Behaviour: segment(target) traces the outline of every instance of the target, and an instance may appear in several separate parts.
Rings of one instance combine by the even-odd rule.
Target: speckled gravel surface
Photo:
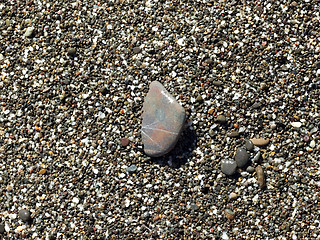
[[[319,96],[320,92],[320,15],[320,3],[316,1],[175,1],[62,1],[38,0],[34,1],[1,1],[0,8],[0,238],[7,239],[299,239],[320,239],[320,206],[319,202],[320,170]],[[187,111],[186,128],[174,150],[167,156],[153,160],[144,154],[140,135],[142,106],[149,85],[152,80],[160,81]],[[228,177],[221,172],[221,160],[234,159],[237,148],[245,147],[246,140],[254,138],[271,139],[266,146],[255,146],[249,153],[250,157],[247,169],[239,168],[234,176]],[[30,219],[23,221],[19,215],[21,209],[30,212]],[[258,183],[256,168],[260,174]]]

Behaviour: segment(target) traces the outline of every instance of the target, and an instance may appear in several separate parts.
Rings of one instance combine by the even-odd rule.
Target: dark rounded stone
[[[0,234],[3,234],[5,232],[5,228],[4,224],[0,224]]]
[[[70,47],[68,50],[68,55],[71,56],[75,56],[76,54],[76,48]]]
[[[225,174],[229,176],[233,175],[235,172],[237,167],[237,163],[235,161],[231,160],[222,160],[221,165],[221,171]]]
[[[236,162],[238,167],[240,167],[240,168],[245,166],[248,162],[249,158],[249,154],[247,153],[246,149],[242,148],[238,148],[236,153],[235,160]]]
[[[247,140],[249,139],[245,140],[245,147],[248,151],[252,151],[254,149],[254,145],[251,140]]]
[[[137,54],[141,52],[141,48],[139,47],[134,47],[133,50],[134,53]]]
[[[19,217],[24,221],[30,221],[31,219],[30,211],[25,209],[23,209],[19,211]]]

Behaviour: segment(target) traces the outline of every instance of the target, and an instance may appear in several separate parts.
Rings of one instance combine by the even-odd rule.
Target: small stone
[[[254,167],[250,166],[248,166],[246,170],[248,173],[253,173],[255,171]]]
[[[0,60],[1,62],[4,58],[3,54],[0,53]]]
[[[214,81],[211,83],[215,86],[222,86],[223,84],[223,82],[219,81]]]
[[[196,211],[200,208],[199,207],[197,204],[190,204],[190,209]]]
[[[292,127],[297,128],[297,129],[301,127],[302,123],[300,122],[292,122],[290,123]]]
[[[217,115],[216,122],[223,124],[225,124],[227,121],[226,117],[223,115],[219,115],[218,117]]]
[[[6,26],[9,27],[11,23],[10,19],[6,19],[5,22]]]
[[[41,169],[38,173],[38,174],[43,175],[46,173],[46,169]]]
[[[129,145],[130,141],[128,138],[121,138],[120,142],[123,147],[125,147]]]
[[[310,136],[309,135],[305,135],[303,138],[303,139],[305,142],[309,142],[310,140]]]
[[[5,228],[4,224],[0,224],[0,234],[3,234],[5,232]]]
[[[28,210],[24,209],[23,209],[19,211],[19,217],[24,221],[30,221],[31,219],[30,212]]]
[[[129,173],[133,173],[136,172],[137,168],[137,166],[136,165],[132,165],[128,167],[127,167],[126,171]]]
[[[221,165],[221,171],[225,174],[229,176],[233,175],[236,172],[237,164],[234,160],[222,160]]]
[[[227,134],[228,137],[230,137],[234,138],[239,137],[240,133],[237,131],[232,131],[232,132]]]
[[[251,107],[253,109],[257,109],[261,107],[263,105],[259,102],[255,102]]]
[[[25,34],[23,35],[26,37],[32,37],[34,31],[34,27],[28,27],[26,30]]]
[[[247,140],[249,139],[245,140],[245,147],[248,151],[252,151],[254,149],[254,145],[251,140]]]
[[[258,163],[261,157],[261,152],[260,151],[258,152],[257,153],[252,160],[252,162],[257,163]]]
[[[198,95],[196,99],[196,102],[203,102],[203,99],[201,95]]]
[[[310,147],[313,148],[316,146],[315,140],[312,140],[310,143]]]
[[[74,57],[76,54],[76,48],[72,47],[71,47],[69,48],[68,49],[68,55]]]
[[[258,184],[261,189],[264,189],[266,186],[264,173],[263,169],[259,164],[256,168],[257,178]]]
[[[240,168],[245,166],[248,162],[250,156],[249,155],[245,149],[243,148],[238,148],[235,156],[235,160],[237,164],[238,168],[239,166]]]
[[[139,47],[134,47],[133,50],[134,53],[137,54],[141,52],[143,50]]]
[[[230,209],[226,208],[225,211],[224,210],[226,216],[228,220],[233,220],[235,217],[235,212]]]
[[[290,4],[292,7],[295,7],[299,4],[295,1],[294,1]]]
[[[236,199],[238,196],[238,194],[233,192],[231,194],[230,192],[229,198],[232,200]]]
[[[266,146],[270,141],[270,140],[268,137],[267,139],[261,138],[253,138],[251,139],[250,139],[255,146]]]
[[[142,134],[142,141],[144,145],[144,152],[151,157],[159,157],[167,153],[174,148],[182,131],[185,121],[185,110],[165,88],[159,81],[153,81],[150,85],[150,89],[145,99],[143,107],[142,124],[141,132]]]

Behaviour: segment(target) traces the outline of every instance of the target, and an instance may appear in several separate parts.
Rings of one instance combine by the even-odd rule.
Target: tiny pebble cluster
[[[30,0],[26,1],[0,1],[0,234],[0,238],[12,240],[21,239],[49,240],[68,239],[320,239],[319,203],[320,185],[320,118],[319,114],[320,102],[320,5],[317,1],[271,0],[262,1],[156,0],[61,1],[53,0]],[[175,148],[165,156],[154,159],[144,153],[141,132],[143,102],[148,92],[150,83],[155,80],[161,83],[186,111],[186,123]]]

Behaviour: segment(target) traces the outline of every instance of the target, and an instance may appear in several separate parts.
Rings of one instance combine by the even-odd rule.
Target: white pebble
[[[310,143],[310,147],[313,148],[314,148],[316,144],[314,140],[313,139]]]
[[[291,126],[295,128],[300,128],[302,124],[301,122],[291,122]]]

